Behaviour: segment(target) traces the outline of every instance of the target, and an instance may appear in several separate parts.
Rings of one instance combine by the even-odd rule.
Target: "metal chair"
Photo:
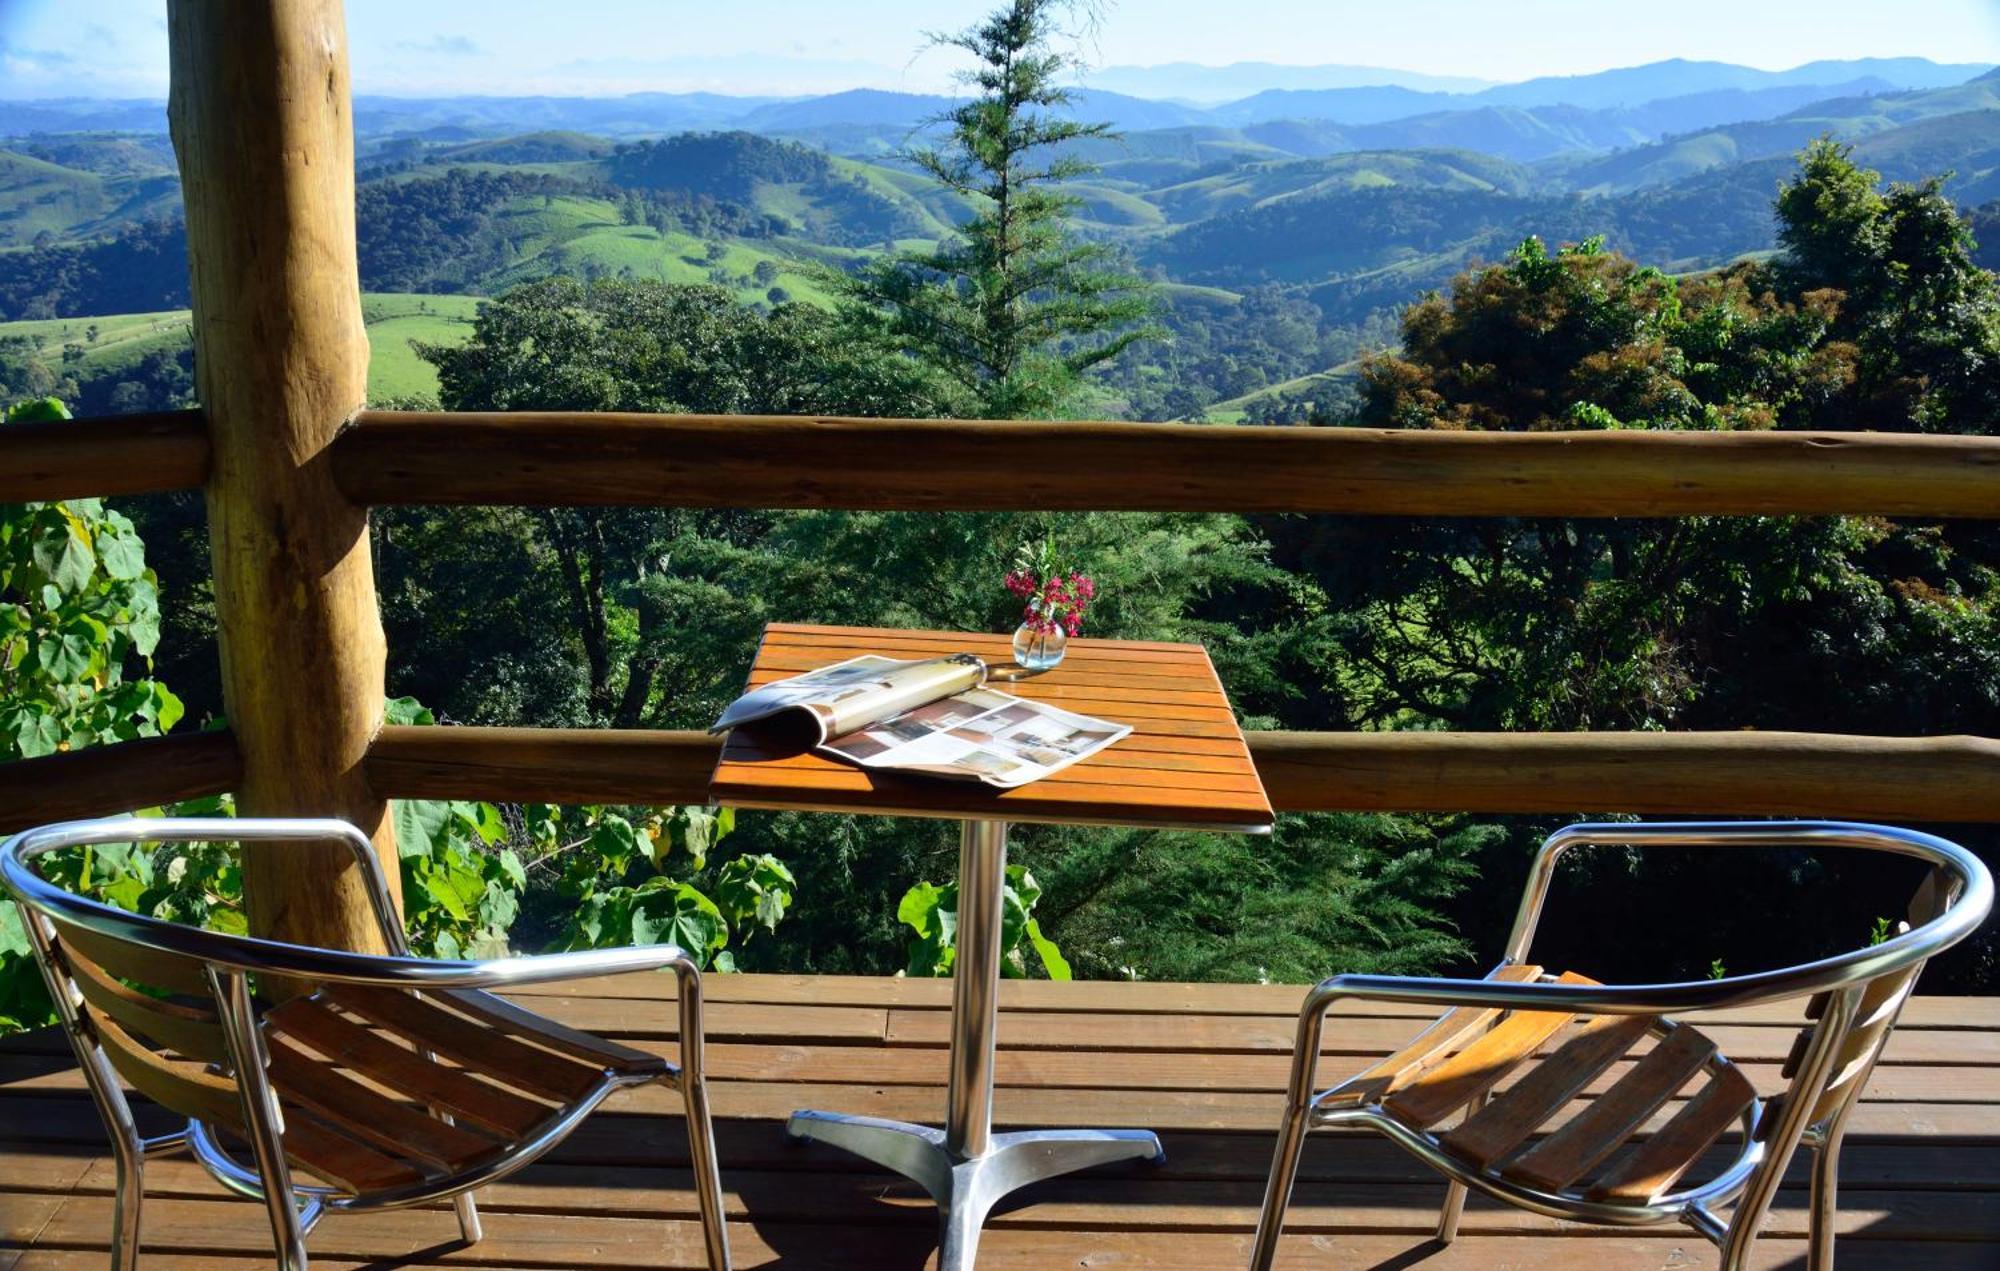
[[[265,1202],[283,1269],[305,1271],[307,1235],[326,1212],[397,1208],[450,1198],[467,1244],[482,1236],[471,1190],[524,1168],[566,1137],[613,1091],[658,1081],[681,1090],[709,1267],[726,1271],[729,1259],[703,1067],[700,977],[690,957],[672,946],[603,950],[477,962],[412,958],[369,839],[337,820],[120,819],[58,824],[21,833],[0,846],[0,884],[15,899],[55,1005],[112,1140],[117,1169],[112,1266],[127,1271],[138,1264],[144,1161],[185,1147],[228,1189]],[[173,924],[105,906],[49,884],[31,865],[36,857],[67,847],[156,841],[239,841],[267,851],[287,843],[335,841],[349,846],[365,881],[389,956],[304,947]],[[674,971],[678,987],[679,1064],[545,1020],[485,991],[664,968]],[[119,1079],[189,1122],[184,1130],[149,1138],[140,1135]],[[281,978],[310,988],[306,994],[268,1002],[253,993],[252,976]],[[231,1152],[234,1142],[248,1146],[249,1165]],[[295,1183],[295,1170],[320,1181]]]
[[[1550,836],[1536,857],[1503,962],[1483,980],[1341,975],[1317,984],[1302,1007],[1285,1113],[1251,1259],[1255,1271],[1271,1268],[1307,1132],[1323,1126],[1358,1126],[1378,1131],[1449,1179],[1437,1239],[1453,1240],[1469,1187],[1539,1215],[1612,1225],[1687,1224],[1720,1247],[1722,1271],[1741,1271],[1795,1150],[1812,1149],[1809,1264],[1813,1271],[1832,1269],[1838,1164],[1844,1127],[1925,961],[1973,932],[1993,908],[1993,880],[1976,856],[1937,837],[1878,825],[1808,823],[1577,824]],[[1851,848],[1911,856],[1932,866],[1899,932],[1880,944],[1792,968],[1697,982],[1608,987],[1574,974],[1552,975],[1526,961],[1553,872],[1563,853],[1583,846]],[[1343,999],[1452,1007],[1396,1054],[1338,1085],[1315,1093],[1315,1072],[1327,1010]],[[1805,1025],[1783,1069],[1787,1088],[1768,1099],[1699,1031],[1666,1015],[1755,1005],[1809,995]],[[1732,1158],[1704,1181],[1682,1185],[1688,1175],[1735,1126]],[[1690,1084],[1694,1092],[1648,1135],[1641,1132]],[[1466,1115],[1448,1131],[1441,1125],[1462,1108]],[[1593,1085],[1597,1097],[1569,1106]],[[1733,1200],[1727,1220],[1715,1211]]]

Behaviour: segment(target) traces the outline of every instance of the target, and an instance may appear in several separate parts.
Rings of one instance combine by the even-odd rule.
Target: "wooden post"
[[[342,0],[169,0],[170,122],[184,188],[199,388],[213,443],[207,498],[226,710],[244,761],[237,808],[242,815],[334,815],[370,833],[396,882],[395,847],[384,804],[367,784],[361,760],[382,719],[386,651],[369,558],[366,510],[347,501],[332,481],[326,447],[365,401],[368,350],[360,305],[354,214],[354,144]],[[251,928],[258,934],[328,946],[380,949],[365,895],[342,848],[283,848],[249,853],[244,881]]]

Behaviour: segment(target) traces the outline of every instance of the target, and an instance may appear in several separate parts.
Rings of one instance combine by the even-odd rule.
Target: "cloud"
[[[437,35],[426,41],[400,41],[395,47],[420,53],[453,56],[472,56],[480,54],[482,50],[475,42],[465,36],[453,36]]]

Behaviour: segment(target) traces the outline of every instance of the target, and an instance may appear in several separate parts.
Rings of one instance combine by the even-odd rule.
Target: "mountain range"
[[[1551,77],[1499,85],[1367,68],[1270,66],[1114,68],[1089,76],[1075,94],[1074,112],[1126,132],[1197,126],[1237,127],[1297,120],[1356,127],[1402,124],[1402,129],[1354,137],[1348,147],[1465,146],[1528,161],[1571,150],[1606,151],[1720,125],[1776,118],[1817,100],[1947,88],[1992,69],[1984,64],[1939,64],[1917,57],[1813,62],[1781,72],[1682,58],[1579,76]],[[540,131],[573,131],[613,138],[656,136],[691,130],[737,130],[793,138],[840,154],[885,154],[905,146],[954,103],[946,96],[863,89],[799,98],[739,97],[708,93],[644,93],[606,98],[515,96],[394,97],[362,94],[355,101],[357,131],[367,143],[410,139],[446,143]],[[0,102],[0,137],[76,131],[164,132],[164,102],[140,100],[61,99]],[[1253,90],[1209,106],[1195,102],[1225,85]]]

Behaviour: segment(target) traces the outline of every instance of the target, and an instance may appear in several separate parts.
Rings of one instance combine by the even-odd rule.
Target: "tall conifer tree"
[[[897,347],[939,370],[965,394],[967,410],[993,417],[1047,417],[1073,403],[1083,374],[1149,333],[1149,284],[1120,268],[1113,248],[1079,239],[1069,221],[1081,200],[1062,187],[1096,168],[1077,154],[1077,143],[1112,136],[1109,126],[1066,117],[1074,95],[1061,82],[1078,62],[1055,46],[1067,37],[1059,18],[1080,8],[1075,0],[1012,0],[978,24],[936,42],[971,54],[976,66],[960,77],[976,94],[937,120],[948,129],[943,144],[916,150],[908,156],[920,169],[978,208],[955,236],[928,250],[900,252],[876,263],[845,282],[852,316]]]

